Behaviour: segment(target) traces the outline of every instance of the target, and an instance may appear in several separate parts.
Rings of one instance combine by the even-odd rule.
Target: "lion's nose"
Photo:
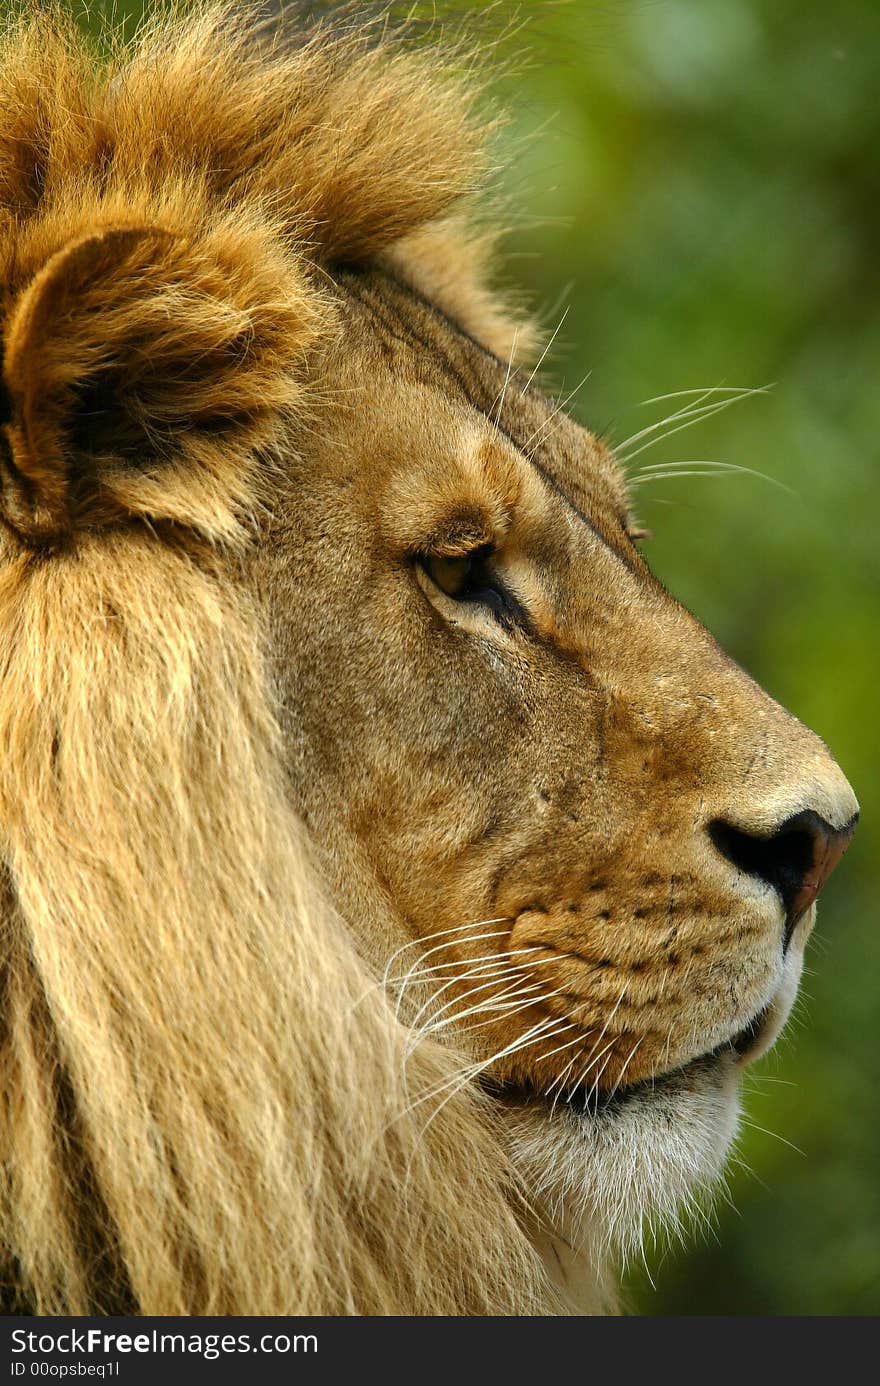
[[[813,903],[848,846],[858,821],[857,813],[840,829],[836,829],[815,811],[805,810],[788,818],[766,836],[749,833],[724,820],[716,820],[709,824],[709,834],[717,850],[738,869],[763,880],[778,892],[786,909],[785,944],[786,949],[796,922]]]

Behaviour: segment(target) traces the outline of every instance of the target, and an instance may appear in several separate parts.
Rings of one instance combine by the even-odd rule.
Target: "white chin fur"
[[[539,1100],[509,1108],[510,1152],[531,1196],[543,1212],[546,1233],[562,1238],[572,1251],[600,1268],[610,1256],[626,1258],[641,1248],[646,1229],[675,1228],[681,1218],[720,1177],[728,1150],[736,1134],[739,1111],[738,1066],[734,1056],[699,1062],[650,1086],[641,1086],[599,1113],[579,1112],[561,1101],[554,1109]]]
[[[754,1043],[742,1053],[730,1052],[698,1060],[652,1083],[642,1083],[595,1113],[562,1102],[528,1101],[508,1106],[509,1150],[537,1213],[533,1238],[569,1313],[602,1312],[601,1298],[609,1264],[640,1252],[647,1232],[675,1231],[690,1211],[701,1210],[723,1173],[727,1154],[736,1136],[739,1114],[739,1079],[742,1069],[772,1046],[787,1020],[798,987],[806,938],[812,924],[812,912],[797,928]]]

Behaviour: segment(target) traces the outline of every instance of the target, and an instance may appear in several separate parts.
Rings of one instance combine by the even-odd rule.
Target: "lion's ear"
[[[198,238],[155,226],[107,228],[75,238],[47,258],[18,295],[4,327],[3,386],[0,396],[0,515],[28,546],[54,544],[81,527],[98,527],[136,515],[187,522],[221,533],[235,526],[229,510],[247,498],[246,474],[258,449],[270,445],[284,415],[296,402],[301,386],[293,369],[318,328],[314,298],[296,266],[269,238],[250,227],[231,225]]]

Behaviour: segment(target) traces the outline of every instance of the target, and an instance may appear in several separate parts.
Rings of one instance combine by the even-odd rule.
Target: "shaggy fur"
[[[233,8],[210,6],[152,24],[131,48],[99,61],[61,11],[23,9],[0,50],[0,327],[4,349],[0,411],[0,1083],[0,1254],[8,1304],[44,1313],[253,1314],[509,1314],[604,1311],[614,1305],[610,1260],[638,1242],[644,1217],[668,1218],[719,1172],[735,1123],[738,1067],[777,1031],[791,1002],[813,913],[799,920],[785,952],[777,893],[724,861],[705,830],[719,818],[759,837],[804,806],[843,829],[856,804],[824,747],[747,679],[658,585],[633,547],[625,488],[607,449],[564,417],[514,365],[529,330],[486,285],[488,237],[468,230],[463,208],[485,165],[472,78],[457,77],[461,61],[347,24],[277,41]],[[456,589],[471,562],[479,583]]]
[[[19,776],[4,778],[0,809],[17,906],[8,901],[4,932],[3,1229],[16,1275],[43,1314],[136,1306],[148,1313],[524,1312],[534,1308],[537,1276],[507,1203],[509,1186],[489,1129],[467,1103],[450,1105],[425,1142],[419,1116],[401,1117],[399,1079],[406,1036],[310,882],[299,834],[279,782],[276,730],[268,711],[261,655],[248,614],[205,569],[141,536],[90,541],[45,565],[22,558],[5,566],[0,603],[4,636],[2,754]],[[440,1052],[419,1052],[409,1082],[436,1083],[449,1072]]]

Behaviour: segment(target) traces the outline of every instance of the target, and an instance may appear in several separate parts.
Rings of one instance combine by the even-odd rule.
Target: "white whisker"
[[[568,314],[570,305],[567,305],[565,308],[559,321],[551,336],[547,342],[537,362],[527,380],[520,394],[520,398],[524,397],[531,385],[542,364],[551,348]]]
[[[806,1158],[805,1152],[799,1147],[778,1133],[761,1126],[746,1116],[742,1116],[742,1123],[747,1127],[779,1141],[791,1149],[800,1156]]]
[[[524,1001],[517,1002],[511,1001],[500,1007],[495,1007],[491,997],[488,1004],[478,1004],[459,1014],[448,1017],[436,1025],[431,1025],[422,1033],[431,1034],[450,1025],[457,1025],[460,1020],[471,1014],[484,1014],[488,1011],[500,1010],[507,1018],[531,1007],[543,1004],[561,993],[557,991],[534,996],[530,996]],[[479,1028],[486,1024],[495,1023],[493,1015],[488,1021],[462,1028],[468,1031]],[[536,985],[525,989],[529,991],[540,990]],[[513,993],[514,997],[523,993]]]
[[[416,1107],[446,1092],[446,1096],[430,1115],[422,1134],[447,1103],[460,1091],[487,1069],[500,1060],[531,1046],[545,1038],[552,1038],[568,1029],[575,1028],[568,1022],[558,1023],[558,1018],[550,1017],[541,1021],[502,1049],[483,1060],[467,1066],[450,1081],[436,1086],[421,1095],[406,1109],[408,1113]]]
[[[413,1029],[418,1029],[422,1016],[426,1014],[442,995],[457,984],[461,985],[471,980],[482,979],[479,985],[453,998],[437,1011],[436,1015],[442,1014],[444,1010],[474,992],[495,986],[506,979],[512,978],[515,986],[529,981],[529,971],[520,963],[507,968],[503,968],[493,972],[477,971],[472,974],[466,972],[460,976],[455,975],[433,990],[426,1001],[422,1003],[409,1023]],[[529,965],[529,969],[555,961],[555,959],[535,960]],[[539,982],[535,981],[532,985],[539,986]]]
[[[503,917],[491,919],[481,919],[450,927],[412,938],[392,952],[386,964],[385,974],[389,973],[393,962],[401,955],[408,950],[419,947],[430,942],[434,939],[460,933],[473,928],[482,928],[487,926],[510,921]]]
[[[412,1028],[417,1039],[461,1018],[458,1014],[453,1016],[447,1021],[440,1021],[440,1017],[456,1005],[464,1001],[469,997],[487,989],[496,987],[494,978],[451,998],[436,1010],[425,1025],[421,1025],[421,1017],[427,1012],[445,988],[439,990],[419,1010],[412,1023]],[[492,996],[486,1000],[497,1002],[502,1001],[512,995],[521,995],[521,991],[516,990],[524,985],[523,978],[516,978],[505,991],[493,990]],[[540,982],[527,983],[530,990],[540,990]],[[470,1014],[469,1010],[460,1014]]]
[[[556,1087],[558,1090],[553,1098],[551,1105],[551,1116],[554,1114],[562,1093],[562,1088],[567,1080],[568,1076],[580,1056],[576,1053],[571,1058],[567,1066],[547,1090],[546,1097],[550,1095]]]
[[[615,455],[621,463],[628,464],[636,457],[646,450],[705,419],[710,418],[749,397],[767,393],[766,387],[758,387],[748,392],[698,407],[694,405],[689,408],[678,411],[667,418],[639,432],[615,450]],[[677,419],[683,420],[654,438],[649,436]],[[631,444],[642,438],[646,439],[640,446],[630,451]]]
[[[710,398],[711,391],[704,391],[695,399],[691,400],[680,408],[647,426],[643,426],[640,430],[630,436],[615,447],[615,455],[620,459],[624,458],[627,450],[631,445],[651,436],[668,424],[680,419],[698,415],[704,410],[713,410],[719,403],[718,399],[709,404],[704,403]]]
[[[797,494],[792,488],[780,480],[760,471],[737,464],[720,462],[709,460],[694,460],[657,463],[645,467],[629,479],[629,487],[643,486],[646,482],[683,477],[731,476],[742,474],[755,477],[775,486],[791,495]]]
[[[462,994],[454,995],[440,1007],[438,1004],[439,998],[453,987],[460,979],[454,978],[431,992],[428,997],[419,1007],[409,1023],[416,1041],[423,1034],[422,1017],[432,1013],[435,1020],[448,1009],[464,1000],[469,996],[490,988],[497,988],[498,979],[490,978],[467,990]],[[522,982],[522,978],[517,977],[510,985],[519,986]],[[502,996],[506,993],[495,990],[495,995]]]
[[[586,1097],[586,1102],[591,1097],[599,1079],[607,1066],[617,1042],[616,1035],[612,1037],[596,1054],[596,1045],[590,1052],[576,1080],[572,1085],[568,1095],[570,1099],[577,1090],[585,1081],[590,1073],[605,1055],[605,1061],[598,1071],[593,1085]]]
[[[574,1040],[568,1041],[566,1044],[558,1046],[547,1053],[538,1056],[536,1063],[544,1062],[554,1056],[558,1053],[566,1051],[575,1045],[580,1044],[582,1045],[584,1041],[583,1035],[579,1033]],[[574,1056],[572,1063],[576,1061],[577,1056]]]
[[[610,1101],[618,1090],[622,1082],[627,1069],[643,1041],[644,1035],[638,1039],[621,1067],[620,1071],[614,1085],[609,1094],[608,1100]]]
[[[519,328],[515,328],[513,335],[505,378],[500,392],[490,409],[496,405],[495,416],[492,422],[496,431],[499,425],[507,390],[511,376],[519,332]]]
[[[533,456],[539,446],[545,441],[547,436],[545,431],[548,427],[562,412],[590,377],[592,373],[592,368],[583,377],[575,388],[561,402],[556,405],[549,416],[542,423],[520,446],[520,451],[529,457]],[[538,440],[531,452],[528,452],[529,445],[536,439]]]
[[[730,394],[741,395],[747,393],[752,387],[739,387],[718,385],[711,387],[693,387],[688,389],[664,393],[641,401],[639,407],[643,407],[673,399],[683,398],[687,396],[699,396],[706,398],[713,394]],[[762,388],[768,393],[774,388],[771,384]]]
[[[670,423],[695,416],[709,415],[756,393],[768,393],[772,386],[762,387],[723,387],[675,392],[642,403],[646,404],[686,396],[696,396],[663,418],[643,427],[614,447],[617,458],[623,458],[631,445],[653,435]],[[725,395],[720,399],[711,397],[719,394]]]
[[[520,955],[541,951],[539,946],[535,945],[527,948],[493,953],[472,958],[451,959],[414,972],[410,970],[405,976],[407,982],[421,980],[429,976],[434,976],[449,968],[468,968],[479,965],[509,965],[507,960]],[[403,979],[390,978],[389,986],[402,985]],[[478,939],[496,937],[507,931],[478,936]]]
[[[401,982],[397,983],[402,989],[398,999],[397,1012],[398,1016],[401,997],[412,976],[416,971],[421,963],[431,956],[452,946],[449,941],[435,946],[425,952],[414,962]],[[472,937],[469,941],[482,941],[487,938],[505,936],[508,930],[499,930]]]

